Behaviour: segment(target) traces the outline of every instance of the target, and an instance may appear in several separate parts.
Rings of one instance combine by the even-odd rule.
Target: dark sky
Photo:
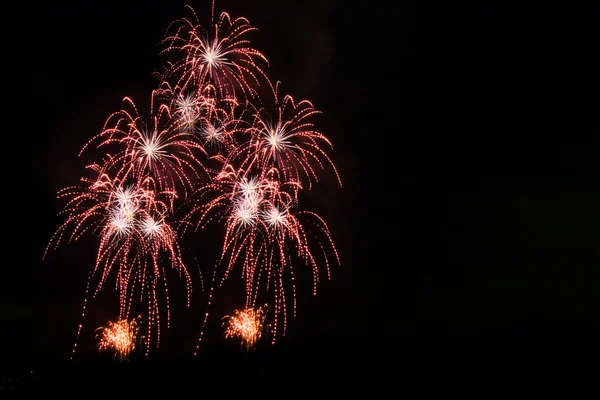
[[[407,356],[476,353],[482,348],[497,353],[588,343],[599,333],[600,237],[597,99],[599,91],[597,51],[598,7],[587,1],[571,2],[569,7],[521,7],[518,2],[486,2],[486,7],[455,7],[446,2],[422,4],[391,2],[355,4],[338,1],[268,1],[217,1],[217,9],[248,18],[259,29],[252,42],[272,62],[268,75],[281,81],[292,96],[309,99],[323,112],[318,125],[335,146],[332,156],[343,178],[343,188],[336,188],[331,175],[306,200],[327,220],[342,258],[342,267],[332,269],[332,280],[320,283],[318,296],[299,295],[299,311],[279,349],[381,354],[398,350]],[[86,278],[93,255],[85,243],[63,246],[42,262],[43,249],[59,221],[54,216],[61,206],[54,193],[79,179],[82,163],[76,153],[127,95],[142,102],[156,83],[151,73],[161,67],[157,44],[170,21],[184,14],[184,2],[27,2],[27,8],[13,17],[20,22],[9,45],[15,45],[17,76],[5,76],[19,100],[14,113],[20,120],[8,122],[5,175],[8,227],[2,281],[3,355],[11,358],[60,360],[68,356],[78,324]],[[191,310],[175,309],[172,330],[165,337],[161,355],[193,353],[206,297],[201,293]],[[93,354],[92,330],[112,315],[114,299],[108,294],[90,303],[82,346]],[[231,351],[216,327],[207,335],[214,350]],[[225,288],[216,309],[227,313],[238,304]],[[210,1],[190,2],[199,14],[209,18]]]

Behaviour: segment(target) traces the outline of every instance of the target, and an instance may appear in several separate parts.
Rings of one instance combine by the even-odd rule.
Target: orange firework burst
[[[100,351],[109,350],[114,352],[115,357],[123,361],[127,360],[136,346],[137,337],[139,330],[138,323],[136,319],[129,321],[125,319],[120,319],[115,322],[109,322],[107,326],[96,329],[100,331],[99,336],[98,348]]]
[[[249,351],[254,349],[264,330],[265,312],[267,305],[265,305],[256,309],[250,308],[246,308],[242,310],[235,310],[234,315],[228,315],[224,317],[224,325],[226,325],[225,336],[227,339],[232,338],[237,338],[241,340],[242,347]]]

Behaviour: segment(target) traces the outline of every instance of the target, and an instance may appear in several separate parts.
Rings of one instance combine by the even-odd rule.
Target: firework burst
[[[125,97],[126,107],[110,115],[101,131],[85,144],[80,154],[89,148],[95,146],[96,150],[100,149],[110,152],[102,165],[102,172],[107,174],[120,181],[133,180],[142,180],[149,175],[157,181],[160,190],[182,191],[185,196],[204,171],[201,159],[206,153],[201,145],[187,128],[189,124],[190,114],[194,116],[196,111],[178,108],[175,112],[184,113],[183,118],[174,118],[172,110],[167,104],[155,101],[156,96],[164,95],[163,90],[152,91],[151,102],[151,114],[147,120],[141,117],[137,107],[131,98]]]
[[[135,349],[138,338],[139,328],[138,320],[136,319],[130,320],[120,319],[115,322],[109,322],[107,326],[97,328],[98,348],[101,352],[106,350],[114,352],[114,356],[121,361],[126,361]]]
[[[314,117],[321,114],[309,100],[295,101],[291,95],[283,95],[281,100],[277,101],[275,105],[270,108],[263,106],[254,110],[251,125],[247,130],[248,135],[251,139],[231,153],[231,163],[239,162],[242,169],[256,168],[266,170],[275,166],[283,175],[283,180],[290,181],[306,182],[308,191],[318,180],[319,172],[325,168],[325,164],[331,167],[337,178],[339,184],[342,185],[340,176],[332,160],[324,149],[323,145],[332,150],[332,145],[328,138],[315,129]],[[276,96],[280,96],[278,82]]]
[[[262,53],[252,47],[248,38],[250,33],[257,30],[244,17],[234,18],[224,11],[215,19],[213,2],[211,20],[208,28],[201,24],[197,14],[190,6],[186,6],[192,15],[188,18],[177,19],[169,27],[162,43],[164,47],[163,53],[176,53],[179,58],[169,66],[163,77],[164,81],[171,81],[183,91],[189,90],[200,91],[208,84],[214,85],[220,98],[237,98],[241,97],[255,99],[259,97],[256,87],[265,84],[273,91],[272,86],[261,64],[268,66],[268,60]]]
[[[265,323],[266,312],[267,305],[257,308],[246,308],[242,310],[235,310],[234,314],[223,317],[225,329],[225,335],[226,339],[235,338],[240,339],[242,348],[248,351],[254,350],[263,333],[266,328]]]

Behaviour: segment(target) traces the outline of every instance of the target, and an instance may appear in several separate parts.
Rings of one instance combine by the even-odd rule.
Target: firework
[[[285,182],[277,169],[258,170],[262,175],[252,175],[229,167],[216,177],[212,184],[204,186],[197,207],[191,210],[186,219],[197,221],[198,227],[213,221],[225,226],[225,234],[219,264],[224,266],[218,285],[222,285],[238,264],[245,283],[247,307],[254,307],[261,296],[270,292],[274,297],[274,332],[279,331],[281,320],[283,334],[285,334],[289,304],[292,315],[296,314],[296,289],[294,270],[298,264],[309,265],[313,280],[313,293],[315,295],[320,274],[324,269],[329,279],[331,257],[339,264],[340,260],[327,225],[323,219],[313,212],[297,210],[298,202],[297,194],[301,187],[296,181]],[[290,285],[285,284],[288,277],[292,279]],[[318,249],[318,254],[312,248]]]
[[[99,339],[98,344],[98,348],[100,351],[107,350],[114,352],[114,356],[123,362],[128,359],[132,351],[135,349],[138,336],[139,328],[137,318],[130,321],[124,319],[120,319],[115,322],[109,322],[107,326],[98,328],[97,330]]]
[[[318,181],[319,171],[325,168],[324,162],[331,167],[337,178],[339,184],[342,185],[340,176],[333,162],[324,149],[323,145],[332,150],[332,145],[327,137],[315,129],[314,117],[320,113],[309,100],[295,101],[291,95],[285,95],[270,108],[263,106],[253,110],[251,126],[247,130],[250,140],[237,148],[231,155],[232,163],[238,162],[243,169],[250,169],[255,168],[265,170],[275,167],[281,172],[285,181],[306,182],[308,191]],[[279,96],[279,83],[276,87],[276,96]]]
[[[264,323],[266,314],[265,313],[267,305],[265,305],[256,309],[250,308],[246,308],[242,310],[235,310],[234,314],[225,316],[223,324],[226,326],[225,335],[227,339],[232,338],[236,338],[240,339],[242,347],[249,351],[253,350],[261,337],[265,327]]]
[[[114,153],[106,158],[102,164],[102,172],[120,181],[135,180],[142,180],[150,175],[157,183],[160,190],[175,192],[180,191],[186,195],[204,170],[201,158],[206,152],[187,127],[197,111],[190,108],[196,103],[187,103],[173,111],[167,104],[156,101],[156,97],[164,95],[164,90],[154,90],[151,96],[151,114],[146,120],[141,116],[133,100],[127,97],[123,100],[127,106],[108,117],[102,130],[85,144],[80,154],[91,147]],[[175,113],[184,113],[177,119],[171,114]]]
[[[217,90],[218,98],[250,98],[255,100],[259,98],[256,87],[265,84],[273,91],[272,85],[260,64],[268,65],[268,60],[262,53],[252,47],[248,38],[250,33],[257,30],[246,18],[241,17],[233,19],[224,11],[215,19],[213,2],[210,24],[208,28],[201,24],[197,14],[190,6],[186,6],[191,13],[191,18],[179,18],[170,25],[162,43],[164,47],[163,53],[174,53],[178,56],[177,61],[170,64],[163,76],[163,80],[170,81],[183,92],[190,90],[194,92],[202,91],[207,84],[212,84]]]
[[[92,177],[82,178],[82,185],[65,188],[59,192],[59,197],[68,200],[60,214],[66,218],[52,237],[46,251],[53,249],[66,237],[68,242],[76,240],[87,232],[95,234],[99,240],[95,264],[89,279],[96,278],[97,284],[92,296],[97,295],[111,277],[115,277],[115,284],[120,300],[120,318],[129,318],[135,300],[140,304],[144,298],[148,308],[148,333],[146,337],[148,344],[155,339],[157,346],[160,340],[161,319],[159,309],[163,301],[166,312],[166,326],[170,323],[170,311],[165,265],[185,277],[189,302],[191,294],[191,278],[183,262],[178,242],[179,238],[172,220],[177,192],[163,182],[180,183],[172,179],[160,179],[161,169],[137,170],[131,166],[138,163],[138,158],[128,158],[126,151],[120,151],[118,156],[107,156],[103,162],[89,165]],[[130,143],[126,140],[119,143],[126,146]],[[121,166],[116,160],[121,160],[125,166]],[[158,293],[162,288],[164,295]],[[159,175],[154,179],[153,174]]]

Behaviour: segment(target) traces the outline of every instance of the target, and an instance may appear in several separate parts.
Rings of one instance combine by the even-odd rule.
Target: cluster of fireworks
[[[216,17],[213,2],[210,27],[205,29],[190,6],[191,18],[178,19],[170,25],[162,42],[164,54],[177,60],[167,64],[149,101],[150,111],[143,115],[131,98],[125,98],[125,107],[108,117],[102,130],[83,146],[82,152],[92,151],[104,154],[103,158],[89,165],[81,184],[61,190],[58,196],[67,199],[62,214],[64,221],[50,241],[47,251],[63,241],[71,242],[88,233],[98,236],[98,249],[90,280],[96,278],[97,286],[84,297],[94,296],[113,278],[119,298],[119,321],[129,321],[136,306],[143,304],[147,330],[145,337],[147,348],[160,342],[161,325],[169,326],[170,312],[167,270],[173,270],[186,281],[188,306],[192,287],[192,278],[178,244],[183,235],[199,232],[213,223],[223,228],[223,246],[214,271],[208,306],[215,287],[219,287],[233,272],[238,270],[245,284],[245,309],[230,319],[226,337],[239,336],[251,348],[260,336],[265,316],[262,308],[255,308],[259,297],[271,296],[273,342],[279,331],[285,334],[287,317],[296,313],[296,291],[293,265],[307,266],[313,275],[313,293],[323,269],[329,278],[330,261],[339,264],[339,258],[326,224],[317,214],[299,208],[299,192],[313,188],[321,171],[328,168],[342,182],[325,149],[332,149],[329,140],[315,129],[313,120],[319,113],[308,100],[296,101],[289,95],[281,95],[279,82],[272,83],[264,69],[269,66],[266,57],[251,46],[248,35],[256,29],[244,18],[233,18],[224,12]],[[119,322],[127,333],[117,339],[103,339],[102,346],[112,345],[120,355],[132,348],[124,344],[136,336],[126,322]]]

